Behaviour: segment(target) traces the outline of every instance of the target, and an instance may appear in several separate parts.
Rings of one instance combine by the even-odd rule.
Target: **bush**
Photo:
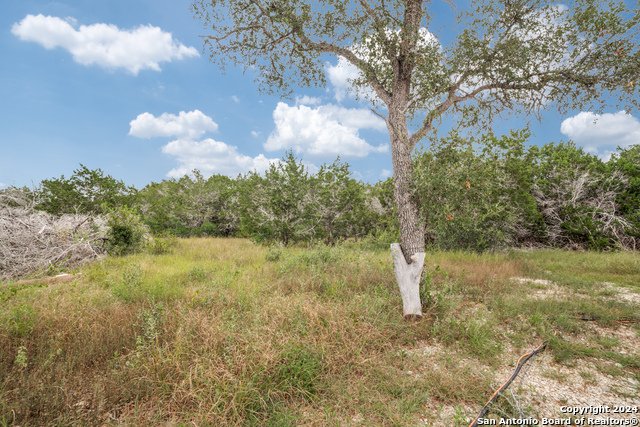
[[[215,224],[212,223],[207,221],[207,222],[203,223],[197,230],[196,228],[196,235],[213,236],[217,236],[220,234],[218,228]]]
[[[521,144],[527,133],[514,134],[499,141],[490,134],[483,136],[481,140],[465,140],[453,131],[448,137],[433,141],[430,147],[418,149],[414,156],[414,183],[413,194],[421,208],[421,214],[426,226],[426,242],[428,247],[447,250],[459,249],[481,251],[503,247],[512,243],[521,214],[510,190],[514,188],[513,181],[503,167],[509,150]]]
[[[375,230],[358,242],[358,247],[365,250],[383,250],[387,251],[390,249],[390,245],[400,241],[400,233],[398,228],[381,230]]]
[[[157,236],[153,238],[149,238],[144,246],[145,251],[153,255],[160,255],[172,253],[172,249],[177,243],[176,238],[171,236],[163,237]]]
[[[126,207],[110,209],[106,207],[107,213],[107,225],[108,229],[105,241],[105,248],[109,254],[118,256],[135,252],[141,249],[148,233],[147,227],[142,223],[142,219],[138,216],[134,209]]]

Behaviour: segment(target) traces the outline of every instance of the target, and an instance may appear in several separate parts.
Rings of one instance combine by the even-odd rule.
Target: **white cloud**
[[[326,116],[331,120],[335,120],[348,127],[359,129],[369,128],[374,130],[383,131],[387,130],[384,120],[377,116],[367,109],[350,109],[331,104],[329,104],[318,107],[317,111]]]
[[[301,162],[305,168],[307,172],[313,175],[317,173],[320,169],[318,166],[313,163],[307,161],[303,159],[302,158]]]
[[[303,95],[305,96],[295,98],[295,104],[298,105],[315,105],[321,103],[321,99],[316,97],[310,97],[306,95]]]
[[[377,147],[372,146],[358,136],[358,130],[365,128],[380,130],[386,129],[385,122],[367,110],[359,109],[349,109],[329,104],[313,109],[303,105],[293,107],[280,102],[272,114],[277,128],[272,132],[264,146],[266,150],[271,151],[292,148],[298,153],[320,156],[325,155],[334,155],[361,157],[367,156],[371,152],[388,152],[388,144],[383,144]]]
[[[231,99],[236,103],[240,103],[240,100],[237,96],[233,95],[232,97],[231,95]]]
[[[7,185],[3,183],[0,182],[0,188],[6,187]]]
[[[383,178],[387,178],[392,176],[393,174],[392,170],[382,169],[382,171],[380,175]]]
[[[162,147],[162,152],[177,157],[179,166],[171,170],[167,175],[169,177],[178,178],[190,173],[194,169],[198,169],[205,175],[210,175],[216,173],[234,177],[241,173],[249,171],[263,172],[268,168],[270,163],[278,163],[279,159],[268,159],[262,154],[252,157],[239,153],[236,146],[226,145],[228,144],[208,138],[201,141],[196,141],[189,139],[180,139],[172,141]]]
[[[252,157],[239,153],[237,147],[209,138],[199,141],[195,140],[208,132],[215,132],[218,128],[217,124],[209,117],[198,110],[187,112],[182,111],[177,115],[166,113],[156,117],[149,113],[143,113],[130,122],[130,135],[141,138],[162,137],[178,137],[162,147],[162,152],[175,157],[178,162],[178,166],[170,171],[167,176],[177,178],[191,173],[196,168],[205,175],[222,174],[234,177],[240,173],[244,173],[252,170],[261,173],[267,169],[270,163],[277,163],[280,159],[268,159],[262,154]],[[253,136],[257,136],[258,132],[252,131]]]
[[[198,110],[187,112],[181,111],[178,116],[173,114],[165,113],[156,118],[151,114],[147,112],[141,114],[135,119],[130,122],[130,130],[129,135],[135,136],[140,138],[163,137],[198,138],[208,131],[213,132],[217,131],[218,125],[209,117]]]
[[[339,57],[336,65],[331,65],[330,63],[326,63],[325,68],[329,81],[332,85],[336,101],[341,102],[345,99],[347,93],[353,93],[350,82],[358,78],[360,75],[360,70],[343,57]],[[370,89],[368,93],[373,93]]]
[[[251,135],[254,137],[258,137],[260,134],[260,132],[255,131],[251,131]]]
[[[21,21],[12,26],[11,32],[22,40],[36,42],[48,49],[60,47],[70,52],[76,62],[86,66],[94,64],[109,70],[123,68],[136,76],[140,70],[149,69],[160,71],[160,63],[198,56],[198,51],[193,47],[188,47],[174,40],[172,34],[150,25],[142,26],[129,30],[121,30],[115,25],[101,23],[76,27],[77,23],[74,18],[62,18],[40,15],[28,15]]]
[[[631,115],[627,114],[623,111],[613,114],[607,113],[600,115],[589,112],[581,112],[577,115],[564,120],[561,125],[561,132],[566,135],[579,145],[584,147],[589,152],[600,155],[604,159],[610,158],[612,150],[619,146],[623,148],[633,144],[640,144],[640,121]]]

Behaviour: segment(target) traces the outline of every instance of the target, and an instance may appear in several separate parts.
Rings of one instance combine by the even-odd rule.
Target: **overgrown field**
[[[44,285],[11,283],[0,284],[0,425],[259,425],[263,426],[312,425],[466,425],[511,372],[519,356],[549,339],[543,375],[548,381],[567,384],[579,395],[606,376],[611,393],[620,402],[636,399],[640,391],[640,353],[639,324],[615,322],[640,317],[638,272],[640,256],[631,252],[603,253],[540,251],[477,255],[459,252],[427,253],[423,295],[425,316],[420,322],[404,322],[388,251],[368,251],[354,244],[334,247],[294,248],[264,247],[242,239],[193,238],[176,240],[169,253],[107,257],[81,268],[77,281]],[[534,374],[513,386],[514,394],[499,401],[491,416],[548,416],[548,404],[561,398],[552,394],[537,402],[527,390]],[[575,371],[583,383],[568,381],[566,376]],[[550,280],[537,283],[513,277]]]

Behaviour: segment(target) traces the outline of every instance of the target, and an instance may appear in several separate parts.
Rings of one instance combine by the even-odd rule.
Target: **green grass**
[[[533,251],[522,256],[532,263],[538,273],[556,282],[586,286],[591,286],[601,282],[612,282],[619,286],[630,287],[640,294],[640,281],[637,274],[640,270],[640,257],[637,252],[577,252],[557,250],[545,250],[543,251]]]
[[[640,364],[633,356],[616,353],[617,339],[592,333],[576,316],[595,318],[602,328],[639,328],[613,322],[617,317],[637,317],[637,307],[611,298],[613,290],[603,294],[599,280],[632,287],[639,255],[624,253],[597,254],[548,251],[497,254],[429,253],[426,258],[424,319],[411,323],[401,320],[401,303],[387,251],[368,250],[355,244],[334,247],[292,248],[264,247],[242,239],[194,239],[177,240],[169,252],[143,253],[120,258],[106,258],[81,268],[82,278],[72,283],[21,286],[10,283],[0,286],[0,425],[175,425],[248,426],[349,425],[362,418],[362,425],[414,426],[428,403],[482,406],[496,386],[490,370],[516,361],[506,354],[508,346],[524,352],[545,339],[557,362],[569,364],[580,358],[598,358],[600,370],[610,375],[640,378]],[[576,296],[568,299],[533,299],[529,294],[544,287],[508,281],[511,276],[552,278]],[[428,341],[446,349],[427,363],[419,351]],[[590,380],[589,371],[580,374]]]

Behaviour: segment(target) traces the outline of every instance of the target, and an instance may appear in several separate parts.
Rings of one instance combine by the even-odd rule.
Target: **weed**
[[[122,272],[122,281],[124,285],[135,287],[140,286],[142,282],[144,274],[140,266],[133,266]]]
[[[338,267],[353,258],[341,247],[333,247],[320,244],[313,248],[287,256],[284,263],[281,267],[281,272],[284,274],[305,268],[314,271],[323,271],[327,266]]]
[[[122,279],[120,283],[116,284],[112,287],[112,291],[115,296],[125,301],[133,301],[139,293],[144,281],[144,273],[139,265],[133,265],[123,271],[121,274]]]
[[[152,303],[150,307],[141,309],[137,315],[138,323],[135,325],[140,328],[143,333],[137,337],[136,343],[137,348],[140,349],[156,343],[161,332],[161,325],[165,312],[164,304],[160,302],[161,303]]]
[[[434,265],[434,267],[424,269],[422,279],[420,285],[420,297],[423,309],[427,310],[435,307],[442,302],[442,296],[435,292],[434,278],[439,275],[443,275],[447,279],[449,274],[441,270],[439,265]]]
[[[458,405],[456,407],[455,413],[453,418],[454,424],[457,427],[462,427],[467,425],[467,415],[463,409],[462,406]]]
[[[283,254],[283,250],[281,246],[277,244],[272,244],[265,255],[265,260],[269,262],[275,262],[280,260]]]
[[[545,377],[552,379],[561,383],[566,383],[569,377],[569,375],[565,373],[561,373],[559,370],[555,369],[547,369],[541,374]]]
[[[286,349],[281,356],[281,361],[278,367],[274,378],[277,383],[286,390],[301,394],[305,399],[310,399],[317,393],[319,386],[318,381],[323,369],[323,364],[320,355],[309,349],[298,345]]]
[[[14,309],[12,315],[9,319],[9,332],[14,336],[18,338],[25,337],[31,333],[35,326],[37,311],[32,308],[34,307],[20,305]]]
[[[612,377],[624,375],[625,372],[622,370],[619,364],[607,363],[601,363],[603,362],[596,364],[596,368],[602,373],[606,375],[612,376]]]
[[[579,375],[583,378],[584,381],[592,385],[596,385],[597,384],[597,380],[596,376],[592,373],[587,371],[578,371]]]
[[[125,365],[131,368],[137,368],[140,364],[144,362],[144,358],[158,342],[161,332],[161,325],[164,315],[164,303],[152,303],[151,306],[140,309],[136,315],[137,321],[135,326],[139,329],[141,333],[137,334],[136,339],[135,350],[129,356],[129,360],[125,361]]]
[[[619,346],[620,342],[619,338],[615,337],[603,336],[599,336],[595,338],[595,340],[602,348],[609,350],[613,348],[614,347]]]
[[[173,250],[176,245],[177,241],[175,237],[154,237],[156,238],[146,240],[144,247],[145,251],[153,255],[157,255],[172,254]]]
[[[16,357],[14,362],[17,367],[21,370],[25,369],[27,367],[28,363],[27,350],[25,346],[20,346],[18,349]]]
[[[208,275],[207,270],[206,272],[204,268],[197,266],[190,268],[188,275],[188,278],[192,281],[201,282],[207,279]]]

